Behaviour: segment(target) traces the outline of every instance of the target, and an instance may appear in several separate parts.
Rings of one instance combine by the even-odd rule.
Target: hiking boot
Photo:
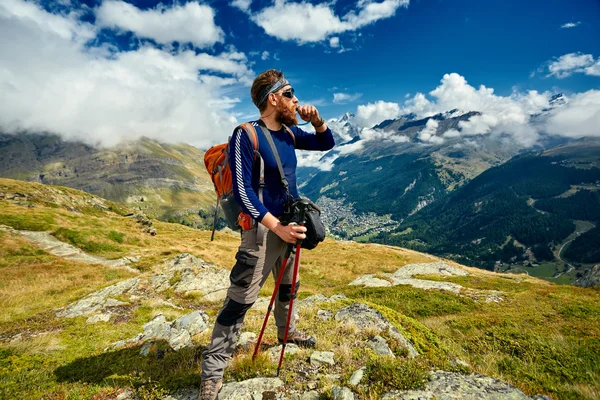
[[[220,391],[222,387],[222,379],[215,378],[213,379],[209,379],[201,382],[199,397],[199,400],[216,400]]]
[[[312,348],[316,347],[316,340],[314,337],[300,331],[296,330],[296,331],[289,333],[288,336],[287,343],[292,343],[297,345],[301,347]],[[278,338],[279,343],[283,343],[283,338]]]

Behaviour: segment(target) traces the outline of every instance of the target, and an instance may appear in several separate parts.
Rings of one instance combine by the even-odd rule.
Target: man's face
[[[277,122],[290,126],[298,124],[298,120],[296,115],[296,111],[298,100],[295,96],[293,89],[290,85],[287,85],[274,94],[277,98],[276,113],[277,113],[276,118]]]

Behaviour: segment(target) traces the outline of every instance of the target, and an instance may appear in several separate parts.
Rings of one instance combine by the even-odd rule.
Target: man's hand
[[[301,118],[305,121],[309,121],[313,124],[317,124],[320,120],[319,112],[318,111],[314,106],[310,105],[302,105],[304,106],[299,106],[297,107],[297,111]]]
[[[306,236],[304,233],[307,229],[303,226],[299,226],[294,223],[287,225],[283,225],[278,223],[272,231],[276,234],[283,240],[288,243],[295,244],[298,240],[302,240],[306,238]]]

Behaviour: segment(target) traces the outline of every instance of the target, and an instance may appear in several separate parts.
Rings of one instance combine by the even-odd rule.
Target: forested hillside
[[[600,170],[596,166],[584,168],[575,166],[571,160],[563,155],[550,156],[540,153],[519,156],[503,165],[487,170],[441,202],[435,203],[405,220],[401,227],[390,233],[380,234],[373,241],[420,249],[458,259],[467,264],[494,270],[511,263],[532,266],[561,256],[559,245],[576,230],[576,221],[585,221],[597,227],[600,220],[600,198],[599,194]],[[589,230],[576,238],[562,255],[570,261],[585,263],[600,262],[600,258],[597,250],[598,228]]]

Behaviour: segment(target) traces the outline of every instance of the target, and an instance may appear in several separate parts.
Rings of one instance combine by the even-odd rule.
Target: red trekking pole
[[[252,359],[254,361],[258,353],[265,329],[271,312],[273,307],[274,301],[278,292],[280,285],[288,260],[290,256],[295,250],[293,244],[289,244],[280,270],[270,302],[268,307],[266,316],[265,316],[258,340],[253,354]]]
[[[293,303],[296,296],[295,291],[299,266],[300,254],[302,240],[298,240],[296,244],[295,251],[293,245],[289,245],[276,284],[263,324],[255,349],[253,356],[253,362],[258,353],[264,332],[274,301],[276,295],[277,295],[282,277],[288,260],[291,253],[295,252],[294,266],[290,296],[290,302],[288,311],[284,337],[277,372],[277,377],[279,375],[283,361],[289,330],[290,321],[293,314]],[[309,204],[306,200],[302,200],[297,203],[299,210],[299,225],[304,227],[305,221],[305,212]]]

